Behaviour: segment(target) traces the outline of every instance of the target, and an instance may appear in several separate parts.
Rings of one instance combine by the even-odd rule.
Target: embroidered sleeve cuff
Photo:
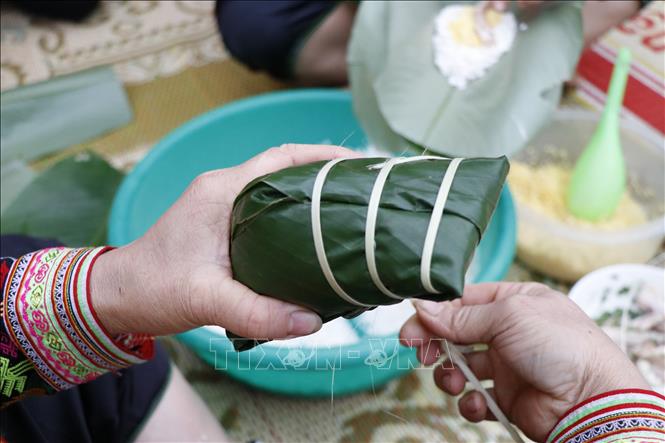
[[[645,442],[661,442],[665,440],[665,397],[655,392],[639,389],[616,390],[592,398],[578,405],[566,413],[553,429],[546,441],[552,443],[575,442],[575,443],[594,442],[636,441]]]
[[[126,334],[116,337],[110,337],[98,320],[90,301],[90,272],[96,258],[111,248],[83,248],[73,249],[60,247],[40,250],[21,257],[12,265],[5,285],[3,297],[4,303],[2,315],[7,331],[13,340],[30,360],[41,377],[56,390],[63,390],[94,379],[105,373],[143,362],[153,356],[153,337],[141,334]]]

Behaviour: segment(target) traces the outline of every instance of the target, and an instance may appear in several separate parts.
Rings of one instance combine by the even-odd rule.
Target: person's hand
[[[288,145],[268,150],[243,164],[236,167],[208,172],[197,177],[173,205],[143,237],[128,245],[101,255],[93,267],[91,277],[91,292],[92,302],[100,320],[110,334],[126,332],[138,332],[156,335],[176,333],[203,325],[220,325],[231,331],[246,337],[268,339],[310,334],[321,328],[321,319],[314,313],[302,307],[257,294],[233,279],[229,253],[230,217],[235,197],[252,179],[281,169],[310,162],[358,155],[348,149],[330,146]]]
[[[613,27],[628,19],[639,11],[640,3],[636,0],[586,0],[582,7],[583,30],[585,46],[589,45],[599,38]],[[555,6],[558,2],[554,1],[534,0],[486,0],[487,7],[500,12],[508,11],[515,3],[517,11],[521,18],[527,21],[534,17],[549,6]]]
[[[518,10],[527,17],[530,17],[536,14],[548,3],[554,3],[552,2],[546,2],[543,0],[515,0],[514,2],[517,6]],[[488,7],[489,7],[499,12],[506,12],[511,6],[512,0],[487,0]]]
[[[401,329],[401,342],[408,346],[419,346],[418,358],[425,364],[434,364],[442,353],[437,341],[443,338],[457,344],[487,343],[489,350],[467,354],[468,365],[480,380],[494,380],[494,387],[490,392],[508,418],[530,438],[539,441],[544,440],[548,432],[568,409],[595,395],[622,388],[649,388],[637,369],[603,331],[567,297],[540,284],[493,283],[468,286],[462,298],[451,302],[438,303],[427,301],[416,301],[417,313]],[[465,388],[465,378],[458,368],[452,369],[449,361],[435,368],[434,377],[437,386],[450,395],[459,395]],[[466,419],[475,422],[493,418],[481,394],[473,391],[465,394],[458,402],[460,412]]]
[[[636,14],[640,9],[640,2],[636,0],[620,0],[616,1],[602,0],[586,0],[583,5],[582,10],[584,37],[585,46],[589,45],[602,36],[611,29]]]

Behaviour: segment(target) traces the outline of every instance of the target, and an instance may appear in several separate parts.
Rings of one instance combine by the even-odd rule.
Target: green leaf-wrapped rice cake
[[[418,157],[341,159],[289,168],[254,180],[240,194],[233,205],[231,255],[234,278],[259,293],[304,306],[318,313],[325,322],[341,316],[351,317],[376,306],[396,303],[405,298],[415,297],[442,301],[459,297],[463,289],[465,273],[480,239],[490,220],[509,169],[506,157],[457,159],[428,156]],[[229,332],[237,350],[244,350],[255,346],[260,341],[236,338]]]

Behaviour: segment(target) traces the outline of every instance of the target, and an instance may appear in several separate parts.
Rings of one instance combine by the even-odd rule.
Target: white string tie
[[[389,290],[381,280],[376,263],[375,245],[376,225],[381,196],[389,175],[395,165],[424,160],[448,160],[444,157],[430,156],[416,156],[404,158],[396,158],[390,159],[383,163],[373,186],[368,204],[365,231],[365,253],[368,270],[373,283],[383,294],[391,298],[401,300],[405,298]],[[349,295],[339,284],[335,278],[326,256],[321,225],[321,200],[322,190],[329,172],[337,164],[348,159],[340,158],[329,161],[323,166],[316,176],[312,193],[311,222],[315,250],[320,267],[328,284],[339,297],[351,304],[369,308],[375,306],[360,302]],[[426,291],[433,294],[439,293],[433,286],[431,280],[431,263],[437,235],[448,196],[458,167],[464,159],[456,158],[451,160],[442,180],[434,205],[425,238],[421,260],[421,283]]]
[[[435,201],[425,238],[421,260],[421,282],[423,287],[428,293],[435,294],[440,293],[433,286],[431,280],[431,265],[435,243],[444,210],[453,181],[458,167],[464,159],[462,158],[455,158],[450,163],[445,173]]]
[[[336,280],[330,267],[325,251],[323,240],[321,224],[321,216],[320,211],[322,190],[327,176],[330,170],[337,164],[348,159],[339,158],[330,161],[324,165],[318,173],[315,180],[312,193],[311,212],[311,220],[314,245],[318,261],[325,278],[330,286],[337,295],[344,300],[354,305],[370,308],[375,306],[359,302],[345,292]]]
[[[392,169],[395,165],[417,161],[426,160],[443,160],[446,158],[433,156],[415,156],[411,157],[392,158],[381,165],[381,169],[377,176],[371,193],[367,211],[365,233],[365,253],[368,270],[373,283],[383,294],[391,298],[401,300],[405,298],[389,290],[383,283],[379,275],[376,263],[375,248],[376,250],[375,235],[378,212],[381,196],[388,177]]]
[[[442,341],[441,344],[442,349],[447,355],[452,364],[457,366],[472,386],[474,390],[478,391],[485,399],[489,409],[508,432],[513,440],[517,443],[524,443],[524,441],[512,425],[506,416],[493,398],[483,386],[468,365],[464,356],[457,345],[450,344],[446,341]]]

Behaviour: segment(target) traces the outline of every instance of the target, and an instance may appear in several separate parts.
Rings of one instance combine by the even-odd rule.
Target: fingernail
[[[322,322],[319,316],[311,312],[305,311],[296,311],[290,314],[289,326],[288,331],[289,335],[299,336],[313,333],[321,328]]]
[[[425,313],[430,316],[437,316],[440,311],[441,311],[442,307],[440,303],[428,300],[420,300],[414,303],[417,310]]]
[[[475,395],[472,399],[471,404],[471,411],[475,413],[476,412],[480,411],[481,407],[482,407],[481,402],[481,400],[476,396]]]
[[[477,412],[478,409],[473,396],[463,396],[461,401],[460,402],[460,407],[462,407],[473,414],[473,413]]]
[[[442,383],[448,390],[450,387],[450,381],[452,374],[448,372],[444,372],[443,376],[442,377]]]

